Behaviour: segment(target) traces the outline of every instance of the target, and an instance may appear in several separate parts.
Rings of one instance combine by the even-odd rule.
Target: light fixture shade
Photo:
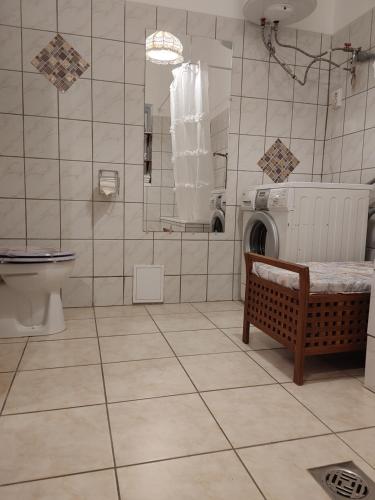
[[[175,65],[183,62],[183,46],[181,42],[177,37],[170,33],[165,31],[157,31],[150,35],[146,39],[146,60],[158,64],[168,64]]]

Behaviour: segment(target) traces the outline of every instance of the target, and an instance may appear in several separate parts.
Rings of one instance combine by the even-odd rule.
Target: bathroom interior
[[[189,0],[0,0],[0,500],[193,500],[282,500],[375,499],[375,291],[375,147],[375,0]]]

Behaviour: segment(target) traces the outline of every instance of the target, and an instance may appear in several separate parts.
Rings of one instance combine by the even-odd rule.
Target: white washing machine
[[[252,252],[293,262],[320,261],[355,261],[364,260],[365,254],[368,211],[371,186],[364,184],[290,182],[259,186],[244,193],[242,205],[243,215],[243,252]],[[241,296],[243,300],[246,279],[244,258],[242,258],[241,277]]]
[[[224,191],[215,190],[212,193],[210,200],[211,219],[210,222],[212,232],[225,232],[225,222],[226,200],[226,196]]]

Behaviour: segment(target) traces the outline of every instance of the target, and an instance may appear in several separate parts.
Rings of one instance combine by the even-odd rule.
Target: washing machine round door
[[[253,213],[246,225],[244,233],[243,248],[245,252],[250,252],[274,258],[278,258],[279,254],[279,239],[277,227],[272,217],[265,212],[258,211]]]
[[[215,211],[212,216],[211,221],[211,231],[214,232],[219,233],[223,233],[225,230],[225,215],[223,211],[221,210],[215,210]]]

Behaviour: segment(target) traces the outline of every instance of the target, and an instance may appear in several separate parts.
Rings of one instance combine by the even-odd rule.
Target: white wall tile
[[[364,127],[366,106],[366,94],[362,93],[348,98],[346,100],[345,114],[344,125],[344,134],[352,133],[363,129]]]
[[[232,274],[233,272],[234,245],[233,241],[209,241],[208,268],[208,274]]]
[[[81,78],[75,82],[71,88],[66,93],[59,93],[59,110],[60,118],[67,118],[81,120],[91,120],[92,116],[91,109],[91,80],[86,80]]]
[[[22,0],[22,23],[24,27],[45,30],[57,30],[56,18],[57,16],[56,7],[56,2],[48,0]]]
[[[83,307],[92,306],[92,285],[93,281],[92,278],[80,278],[72,277],[65,281],[62,291],[62,299],[64,307]]]
[[[0,26],[0,44],[1,48],[0,57],[0,69],[21,70],[21,32],[20,28],[11,27],[7,26]]]
[[[242,59],[233,57],[232,60],[232,68],[231,89],[231,95],[235,95],[239,96],[241,95],[242,83]]]
[[[0,155],[21,156],[23,153],[23,126],[22,117],[20,116],[8,114],[0,114]]]
[[[117,41],[98,39],[100,38],[92,38],[93,62],[93,78],[101,80],[120,82],[124,82],[124,44]]]
[[[181,276],[165,276],[164,281],[164,303],[180,303],[180,286]]]
[[[321,46],[321,34],[311,31],[297,30],[297,47],[310,53],[315,54],[319,54]],[[306,66],[311,62],[311,59],[299,52],[296,52],[296,64]]]
[[[294,103],[293,108],[292,133],[291,133],[293,138],[308,139],[315,139],[317,105],[307,104]]]
[[[114,123],[124,123],[124,85],[120,83],[105,82],[99,81],[93,81],[93,117],[94,121],[98,121]]]
[[[1,222],[0,227],[0,238],[25,238],[26,234],[25,213],[25,201],[20,199],[0,199],[0,218]]]
[[[123,276],[123,266],[124,242],[121,240],[116,241],[112,240],[96,240],[94,243],[94,276]]]
[[[320,74],[319,69],[310,68],[305,85],[302,86],[298,81],[294,81],[294,96],[293,98],[294,102],[308,103],[313,104],[317,104],[318,100],[319,83],[320,79]],[[304,81],[305,68],[300,68],[296,67],[296,74],[300,80]],[[290,80],[289,85],[292,84]]]
[[[123,305],[123,277],[101,277],[99,278],[94,278],[94,305],[96,306]]]
[[[267,98],[267,94],[268,84],[267,86],[269,68],[267,63],[262,61],[255,61],[243,60],[243,73],[242,92],[243,96],[250,97]]]
[[[124,207],[123,203],[113,202],[94,202],[94,239],[119,239],[123,238],[123,215]]]
[[[93,131],[93,160],[99,162],[109,162],[120,163],[124,162],[124,126],[118,124],[100,123],[94,122]]]
[[[133,276],[134,265],[138,264],[149,265],[153,264],[153,241],[137,240],[124,240],[124,274],[127,276]]]
[[[92,37],[105,38],[119,40],[124,40],[124,14],[125,2],[122,0],[92,0]]]
[[[233,45],[233,55],[236,57],[242,57],[243,51],[243,44],[244,22],[243,20],[227,18],[225,17],[217,17],[216,36],[217,39],[225,41],[231,41]]]
[[[276,63],[270,64],[269,81],[268,98],[276,100],[291,101],[293,100],[293,82],[289,75]]]
[[[143,127],[137,126],[125,125],[125,163],[130,164],[143,164],[143,154],[144,132]]]
[[[61,161],[60,166],[60,180],[61,198],[65,200],[92,200],[92,165],[90,162],[70,161]]]
[[[368,91],[367,99],[366,118],[365,128],[368,128],[375,127],[375,88],[372,88],[372,89]]]
[[[143,210],[144,208],[143,203],[125,203],[125,239],[152,239],[152,233],[148,232],[149,233],[144,232],[143,227]]]
[[[20,26],[21,21],[20,8],[20,3],[13,0],[2,0],[0,4],[0,18],[3,24],[16,26]]]
[[[57,118],[47,118],[41,117],[25,116],[24,121],[25,155],[29,157],[54,158],[58,158],[58,122]]]
[[[92,210],[91,203],[84,201],[61,201],[61,235],[62,239],[81,239],[92,238],[93,235],[92,230]]]
[[[363,50],[366,50],[370,48],[371,38],[371,29],[372,19],[371,12],[367,12],[361,16],[350,24],[350,41],[353,47],[362,47]]]
[[[60,238],[60,206],[58,200],[27,200],[26,204],[27,220],[27,234],[29,238],[44,238],[46,239],[51,238],[56,239]]]
[[[239,159],[238,170],[259,171],[260,169],[257,164],[257,163],[261,158],[264,154],[264,136],[254,136],[240,135],[239,152]]]
[[[296,46],[297,42],[297,32],[295,29],[283,27],[279,33],[279,41],[284,44],[292,45]],[[296,61],[296,51],[278,46],[277,49],[277,55],[285,62],[290,65],[294,65]]]
[[[366,132],[364,134],[363,157],[363,165],[362,165],[364,169],[371,168],[375,167],[375,150],[374,146],[375,142],[375,128],[364,131]]]
[[[170,31],[176,35],[181,34],[186,34],[187,12],[183,10],[166,7],[157,7],[157,29]]]
[[[294,173],[302,174],[303,173],[312,173],[313,169],[314,153],[314,140],[310,140],[292,139],[291,142],[290,148],[292,152],[300,162],[294,171]]]
[[[60,119],[59,123],[60,143],[60,155],[61,159],[71,160],[90,161],[92,160],[92,126],[91,122]]]
[[[343,137],[342,164],[341,171],[360,170],[361,168],[363,145],[363,140],[364,132],[358,132]]]
[[[125,43],[125,81],[126,83],[143,85],[145,80],[145,50],[144,46],[138,44],[130,43]]]
[[[91,36],[91,0],[58,0],[58,28],[61,33],[71,33],[73,34]]]
[[[91,276],[93,272],[93,244],[92,240],[61,240],[61,250],[72,251],[76,253],[76,259],[74,265],[72,276],[78,277]]]
[[[207,301],[211,301],[232,300],[233,290],[233,274],[228,275],[208,275]]]
[[[266,131],[267,136],[285,137],[289,137],[291,132],[292,113],[292,109],[293,105],[289,102],[278,101],[274,101],[268,100],[267,120],[267,124]],[[315,128],[314,131],[315,134]]]
[[[156,29],[156,8],[157,7],[127,0],[126,5],[125,34],[125,41],[130,42],[144,44],[145,42],[145,34],[147,28]]]
[[[58,117],[58,91],[42,74],[24,73],[23,80],[24,110],[26,115],[31,115],[53,117]]]
[[[136,202],[143,203],[143,165],[125,165],[125,202]]]
[[[0,70],[0,112],[7,113],[13,113],[22,114],[22,73],[20,72],[4,70]]]
[[[0,177],[1,181],[0,186],[0,197],[21,198],[25,196],[24,181],[24,161],[22,158],[1,156],[0,159]]]
[[[188,12],[187,23],[187,34],[193,36],[206,37],[211,38],[215,38],[215,30],[216,20],[215,16],[199,12]]]
[[[207,273],[208,244],[207,241],[182,241],[182,251],[181,274],[202,274]]]
[[[244,57],[248,59],[253,59],[257,60],[268,61],[269,57],[269,53],[263,43],[261,31],[261,27],[251,22],[245,22],[244,49]]]
[[[39,73],[38,70],[30,63],[33,59],[51,40],[55,36],[56,32],[46,31],[42,31],[31,29],[22,29],[22,48],[23,52],[22,57],[23,67],[24,71]],[[21,42],[20,32],[17,36],[19,36],[19,47],[16,47],[17,39],[10,40],[16,36],[13,32],[6,35],[8,41],[13,46],[8,48],[8,56],[16,59],[12,62],[17,67],[12,67],[8,69],[21,69],[21,56],[20,52]],[[1,54],[6,53],[6,48],[3,44],[1,38],[2,34],[2,30],[0,26],[0,40],[2,48]],[[0,58],[0,66],[3,67],[1,60],[1,55]],[[11,55],[13,50],[13,57]],[[19,59],[19,62],[15,62]]]
[[[183,275],[181,277],[181,302],[201,302],[206,301],[207,295],[207,275],[197,275],[193,276]]]
[[[125,123],[132,125],[144,125],[144,98],[145,100],[144,91],[144,87],[139,85],[125,84],[125,92],[126,108]]]
[[[59,164],[58,160],[38,159],[25,158],[25,167],[26,195],[28,198],[43,199],[59,199],[60,194],[59,187]]]
[[[164,269],[165,275],[179,275],[181,271],[181,241],[170,241],[154,240],[154,264],[164,265]]]

